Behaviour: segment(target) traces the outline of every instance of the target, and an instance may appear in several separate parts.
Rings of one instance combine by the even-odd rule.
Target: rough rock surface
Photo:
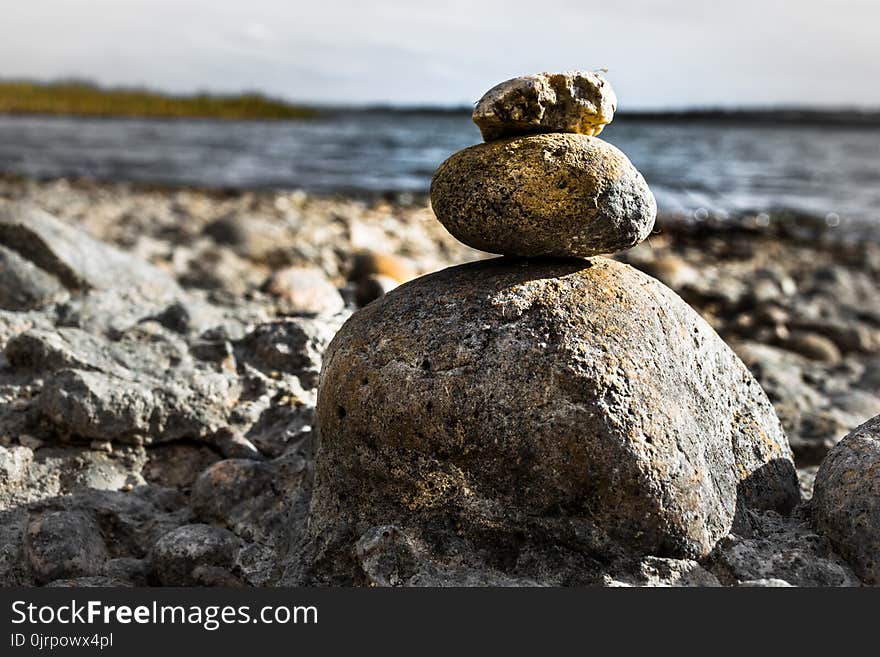
[[[57,277],[67,287],[77,289],[88,289],[133,286],[148,294],[180,291],[172,277],[145,263],[132,259],[124,253],[113,247],[95,240],[58,220],[36,207],[28,204],[0,202],[0,242],[18,252],[40,268]]]
[[[827,536],[843,556],[847,558],[861,578],[872,584],[880,584],[880,415],[856,429],[844,438],[830,451],[817,472],[813,500],[817,528]]]
[[[571,134],[540,134],[475,145],[454,154],[437,169],[431,184],[432,206],[442,224],[458,239],[470,246],[492,253],[516,256],[588,256],[625,250],[645,239],[652,229],[656,216],[656,202],[643,177],[621,151],[601,139]]]
[[[38,308],[52,302],[61,301],[66,295],[66,290],[55,277],[43,271],[13,251],[0,245],[0,309],[22,311]]]
[[[731,534],[719,541],[712,553],[701,561],[702,565],[715,575],[723,585],[773,586],[780,582],[787,586],[821,587],[830,586],[861,586],[862,582],[845,560],[836,554],[830,540],[814,530],[809,504],[802,504],[788,517],[769,511],[761,513],[749,512],[749,531]]]
[[[323,353],[339,326],[341,322],[326,319],[306,318],[295,318],[263,323],[246,336],[241,343],[251,350],[253,363],[267,371],[281,371],[296,375],[309,387],[314,387],[317,383]]]
[[[621,552],[687,557],[706,555],[740,518],[745,507],[789,510],[800,500],[790,450],[769,401],[744,366],[703,320],[665,286],[625,265],[599,257],[591,261],[490,260],[448,269],[404,285],[351,317],[329,346],[319,388],[318,415],[321,434],[312,522],[319,544],[341,531],[359,535],[370,525],[395,525],[442,550],[441,546],[463,540],[514,566],[530,548],[556,546],[595,555]]]
[[[330,283],[323,281],[336,297],[320,317],[289,316],[275,322],[266,311],[291,312],[277,299],[257,308],[239,300],[233,307],[216,305],[180,288],[172,277],[152,265],[94,239],[66,223],[27,206],[4,206],[0,224],[1,254],[25,283],[13,292],[50,289],[51,295],[3,296],[19,309],[0,316],[0,556],[0,580],[3,584],[90,585],[133,585],[185,583],[207,585],[267,584],[278,579],[292,523],[303,522],[311,472],[311,443],[315,389],[323,351],[341,321],[342,298]],[[241,499],[240,491],[199,475],[224,458],[245,455],[261,474],[250,478],[248,499]],[[211,506],[189,499],[190,490],[211,493]]]
[[[43,417],[66,433],[97,440],[133,441],[137,438],[148,441],[166,441],[185,437],[203,438],[217,431],[225,419],[224,409],[234,402],[238,393],[229,373],[202,366],[192,359],[178,337],[156,324],[142,323],[109,341],[73,327],[62,327],[52,331],[32,329],[12,338],[6,346],[6,359],[20,371],[36,371],[50,376],[36,401],[36,408]]]
[[[82,511],[50,511],[38,515],[29,522],[25,537],[25,550],[29,561],[38,581],[47,582],[65,577],[71,577],[96,575],[107,558],[107,549],[101,536],[96,520],[89,514]]]
[[[737,222],[690,224],[666,220],[660,233],[618,257],[662,280],[696,308],[738,353],[766,391],[783,424],[799,466],[818,465],[831,447],[851,430],[880,412],[880,286],[880,245],[869,240],[853,243],[839,239],[803,217],[774,219],[769,228],[761,227],[755,217]],[[810,358],[789,338],[797,332],[808,332],[831,340],[840,353],[840,361]]]
[[[234,564],[240,545],[239,539],[229,530],[204,524],[192,524],[178,527],[159,539],[155,545],[151,556],[156,574],[161,584],[168,586],[198,586],[205,575],[217,577],[219,569],[225,571],[231,580],[230,569]]]
[[[478,102],[473,113],[473,119],[480,129],[485,140],[489,141],[508,136],[546,132],[579,133],[594,136],[599,134],[606,124],[610,123],[617,106],[617,98],[608,81],[595,72],[572,71],[561,73],[543,73],[515,78],[501,83],[489,90]]]

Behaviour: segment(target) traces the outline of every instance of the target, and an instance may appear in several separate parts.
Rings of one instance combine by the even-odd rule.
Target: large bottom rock
[[[788,510],[800,499],[789,447],[766,395],[731,350],[689,306],[662,284],[628,266],[602,259],[527,261],[496,259],[452,268],[409,282],[352,316],[329,345],[319,387],[318,418],[321,438],[311,523],[316,569],[343,571],[359,537],[372,527],[394,525],[439,559],[478,560],[512,575],[528,577],[551,566],[550,553],[607,558],[618,554],[690,557],[706,555],[748,508]]]

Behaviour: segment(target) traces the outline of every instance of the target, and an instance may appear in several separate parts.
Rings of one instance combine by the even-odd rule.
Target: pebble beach
[[[880,583],[880,529],[876,512],[880,462],[880,245],[832,222],[763,212],[724,219],[662,212],[648,183],[624,151],[597,137],[614,118],[618,100],[606,79],[594,72],[572,71],[515,77],[488,90],[472,114],[485,142],[453,152],[434,172],[429,196],[320,196],[300,190],[203,190],[75,180],[0,180],[0,584],[34,586],[856,586]]]
[[[304,522],[310,494],[317,378],[327,344],[348,313],[407,280],[448,266],[489,257],[456,241],[435,219],[427,199],[407,199],[407,203],[282,192],[218,192],[61,180],[41,182],[5,178],[0,185],[2,200],[30,202],[79,232],[149,264],[180,286],[185,302],[137,301],[132,315],[154,318],[145,325],[174,343],[179,353],[166,362],[160,387],[204,369],[227,378],[226,392],[200,396],[207,440],[150,435],[156,424],[128,440],[78,436],[74,417],[60,415],[50,421],[40,408],[41,392],[58,366],[41,359],[45,345],[9,363],[9,342],[29,330],[63,331],[56,311],[0,311],[0,399],[3,553],[0,575],[4,584],[172,583],[270,585],[284,582],[290,529]],[[817,466],[838,439],[880,411],[880,303],[880,244],[840,241],[823,226],[748,218],[736,223],[699,223],[662,215],[649,238],[615,257],[662,281],[696,309],[734,349],[766,391],[791,443],[805,502],[789,516],[761,515],[751,537],[730,535],[703,561],[651,559],[608,574],[597,583],[730,584],[755,580],[777,580],[796,585],[850,585],[861,581],[825,540],[805,540],[812,534],[810,496]],[[118,341],[111,317],[96,317],[90,332]],[[166,395],[152,411],[181,422],[173,395]],[[196,365],[176,371],[174,359]],[[94,312],[121,313],[109,304]]]

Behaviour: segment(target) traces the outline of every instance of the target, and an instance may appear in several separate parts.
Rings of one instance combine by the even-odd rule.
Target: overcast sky
[[[293,100],[325,103],[468,104],[495,83],[518,74],[547,70],[606,68],[624,109],[696,106],[745,106],[783,104],[880,106],[880,2],[876,0],[740,0],[728,3],[655,0],[455,0],[451,2],[405,0],[5,0],[0,21],[0,57],[2,77],[85,77],[112,85],[146,85],[175,92],[259,90]]]

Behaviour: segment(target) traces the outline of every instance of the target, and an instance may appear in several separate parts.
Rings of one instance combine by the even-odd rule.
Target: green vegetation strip
[[[300,119],[314,116],[313,110],[265,97],[259,94],[248,94],[232,96],[216,96],[204,94],[189,96],[170,96],[145,90],[129,89],[104,89],[88,84],[74,83],[41,84],[25,82],[0,82],[0,114],[49,114],[93,116],[183,118],[248,119]]]

